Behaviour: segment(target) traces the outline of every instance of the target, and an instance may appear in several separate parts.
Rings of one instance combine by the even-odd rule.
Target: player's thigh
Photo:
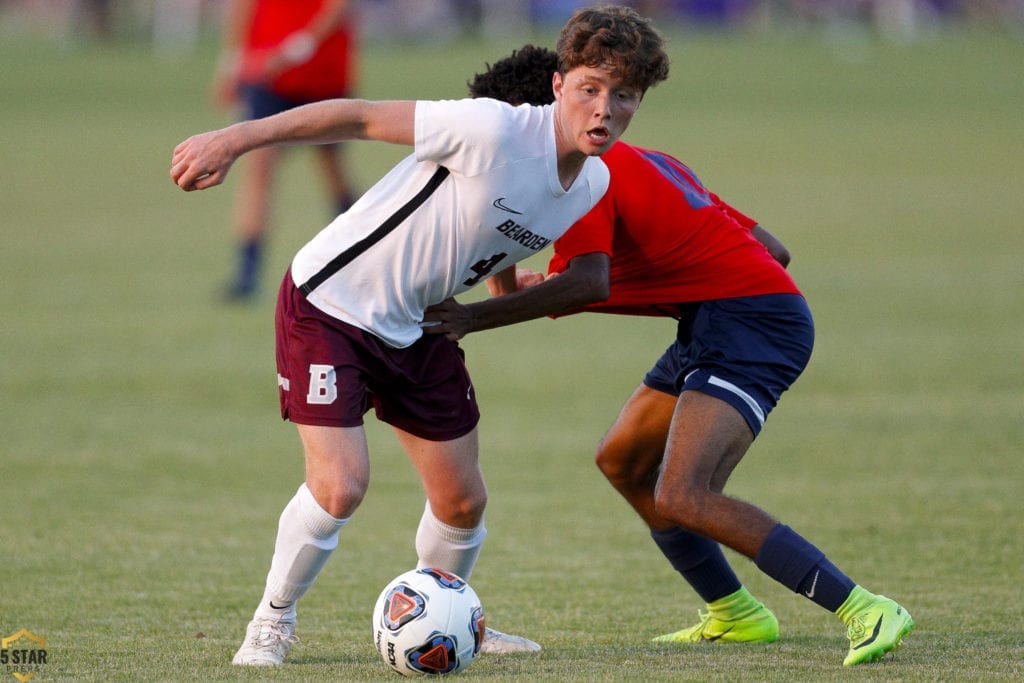
[[[744,416],[727,402],[699,391],[687,390],[682,393],[675,408],[669,433],[662,473],[662,487],[668,485],[682,492],[710,490],[720,492],[734,469],[746,453],[754,437]]]
[[[341,518],[351,515],[362,500],[368,487],[370,472],[367,440],[363,427],[335,427],[298,424],[297,428],[304,450],[306,483],[318,503],[333,516]]]
[[[616,474],[621,477],[638,478],[658,469],[663,456],[677,397],[641,384],[627,400],[615,421],[598,446],[597,461],[600,468],[609,475]]]
[[[236,214],[237,228],[242,237],[251,239],[260,237],[266,229],[269,216],[273,184],[275,179],[280,150],[270,147],[254,150],[242,160],[239,191],[235,199],[234,209]]]
[[[422,438],[395,427],[394,431],[420,477],[435,517],[447,524],[464,528],[475,526],[482,516],[486,502],[487,492],[479,462],[478,434],[475,428],[465,435],[451,440],[435,441]]]

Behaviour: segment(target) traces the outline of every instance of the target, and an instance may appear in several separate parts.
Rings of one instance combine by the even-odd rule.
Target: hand
[[[443,334],[452,341],[457,341],[467,334],[472,330],[473,317],[468,307],[460,304],[452,297],[442,302],[428,307],[425,312],[422,328],[425,334]]]
[[[182,142],[174,149],[170,174],[173,182],[186,191],[201,190],[221,184],[238,155],[231,144],[231,134],[226,129],[194,135]]]
[[[308,62],[316,53],[318,46],[316,38],[309,31],[299,31],[292,34],[282,42],[278,48],[270,52],[262,66],[262,75],[265,80],[269,81],[285,70]]]
[[[517,289],[520,290],[539,284],[545,280],[545,274],[516,266],[516,281]]]

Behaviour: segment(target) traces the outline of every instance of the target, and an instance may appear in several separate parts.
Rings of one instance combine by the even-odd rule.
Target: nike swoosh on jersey
[[[494,207],[510,213],[518,215],[522,215],[522,212],[513,209],[504,204],[505,197],[500,197],[493,202]]]

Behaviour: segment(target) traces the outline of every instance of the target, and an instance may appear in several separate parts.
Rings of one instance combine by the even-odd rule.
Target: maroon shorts
[[[280,288],[276,316],[276,353],[280,402],[282,418],[299,424],[342,427],[355,427],[363,424],[363,416],[372,406],[380,420],[419,437],[435,441],[453,440],[472,431],[479,419],[479,410],[461,347],[442,336],[426,335],[407,348],[392,348],[370,333],[332,317],[310,304],[295,286],[289,270]]]

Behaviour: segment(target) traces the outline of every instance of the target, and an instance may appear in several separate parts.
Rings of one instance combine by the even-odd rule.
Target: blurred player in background
[[[557,44],[561,69],[548,80],[555,103],[541,107],[514,107],[493,100],[401,101],[330,100],[191,137],[174,148],[171,179],[184,190],[200,190],[219,185],[239,156],[270,145],[368,139],[414,146],[414,151],[298,252],[282,282],[277,307],[277,361],[282,416],[296,423],[305,458],[305,480],[282,513],[265,589],[233,662],[242,665],[281,665],[295,639],[296,603],[309,589],[338,544],[340,531],[359,506],[368,487],[371,461],[362,419],[371,407],[392,428],[423,483],[427,502],[415,540],[419,567],[437,567],[469,579],[485,539],[484,512],[488,495],[479,464],[477,429],[479,410],[461,349],[450,338],[422,335],[423,311],[546,247],[595,205],[608,186],[608,170],[599,159],[628,127],[647,90],[668,76],[668,60],[661,36],[634,10],[611,5],[578,10],[563,28]],[[537,651],[537,643],[486,629],[484,652]]]
[[[215,103],[227,107],[241,100],[246,118],[261,118],[319,100],[351,96],[356,74],[356,29],[350,0],[230,0],[224,31],[223,45],[213,86]],[[227,287],[226,296],[231,301],[247,301],[258,290],[268,228],[274,182],[281,150],[269,147],[256,150],[247,155],[234,208],[234,229],[238,240],[236,270]],[[332,214],[345,212],[357,195],[341,149],[337,143],[314,146],[316,164],[330,198]]]
[[[896,648],[915,625],[909,614],[893,600],[867,592],[834,566],[819,549],[760,509],[722,493],[728,479],[752,443],[781,394],[798,378],[810,357],[815,329],[803,296],[784,268],[790,257],[784,246],[761,226],[708,191],[689,168],[667,154],[618,142],[602,157],[612,174],[609,190],[594,209],[556,242],[547,277],[514,266],[487,280],[495,298],[463,306],[452,300],[428,309],[427,320],[440,323],[426,330],[456,340],[468,333],[546,316],[588,311],[673,317],[678,320],[677,338],[630,397],[596,452],[599,468],[648,525],[659,549],[708,605],[697,625],[654,639],[659,642],[773,642],[780,632],[775,616],[744,588],[723,554],[720,542],[751,559],[762,572],[839,616],[847,626],[851,646],[844,665],[873,661]],[[533,105],[550,102],[548,82],[558,63],[555,53],[528,45],[469,82],[471,95]]]

